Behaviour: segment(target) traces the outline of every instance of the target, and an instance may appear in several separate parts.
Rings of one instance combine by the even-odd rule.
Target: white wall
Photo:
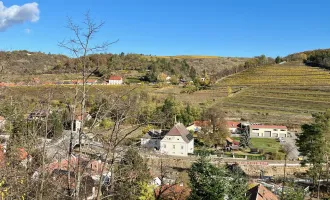
[[[255,130],[251,128],[250,131],[251,138],[252,137],[266,137],[265,134],[265,132],[271,132],[271,137],[286,137],[288,136],[287,129],[281,129],[265,128],[260,128],[257,130]]]
[[[109,80],[108,84],[109,83],[111,85],[121,85],[123,82],[122,78],[121,80]]]
[[[160,147],[161,153],[169,155],[182,156],[187,156],[188,154],[188,144],[183,140],[181,136],[166,136],[161,140],[160,145]]]
[[[192,139],[188,144],[188,148],[187,152],[190,153],[194,153],[194,139]]]

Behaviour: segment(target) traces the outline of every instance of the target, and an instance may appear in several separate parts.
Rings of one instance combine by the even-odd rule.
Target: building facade
[[[286,126],[265,125],[250,125],[250,136],[253,137],[262,137],[271,138],[284,137],[288,137],[288,131]]]
[[[189,156],[187,155],[194,152],[194,140],[193,136],[186,128],[183,124],[179,123],[178,123],[170,130],[160,142],[160,150],[162,154],[177,156]]]
[[[168,131],[162,130],[149,130],[141,139],[141,146],[145,148],[151,148],[153,149],[160,150],[160,143],[163,138],[164,138]]]
[[[123,80],[121,76],[112,76],[114,75],[110,76],[109,81],[108,79],[108,84],[111,85],[119,85],[123,84]]]

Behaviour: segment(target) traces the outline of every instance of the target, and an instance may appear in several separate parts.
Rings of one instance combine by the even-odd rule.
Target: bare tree
[[[92,39],[95,37],[96,33],[100,31],[104,24],[104,22],[99,23],[95,23],[91,17],[88,11],[85,15],[85,19],[83,22],[83,27],[81,27],[77,24],[75,24],[71,18],[68,18],[67,28],[72,31],[74,37],[68,40],[60,42],[59,46],[68,50],[77,58],[79,67],[76,68],[81,67],[82,82],[82,92],[81,90],[82,97],[80,101],[75,98],[75,103],[79,102],[80,106],[81,112],[80,111],[81,119],[81,128],[79,131],[79,152],[81,152],[80,149],[81,139],[85,122],[86,104],[87,94],[86,87],[86,83],[88,79],[97,69],[88,69],[88,63],[87,58],[88,54],[95,52],[104,51],[111,43],[105,42],[99,45],[92,45]],[[81,181],[82,179],[79,159],[80,161],[80,153],[78,155],[78,164],[76,185],[75,192],[75,197],[79,200],[79,196]],[[75,111],[78,105],[74,105],[72,110]],[[75,118],[75,114],[73,111],[71,120]],[[76,88],[76,94],[78,91],[78,84]],[[70,149],[68,158],[70,159],[70,154]],[[73,123],[71,126],[73,127]],[[70,185],[70,177],[69,182]]]

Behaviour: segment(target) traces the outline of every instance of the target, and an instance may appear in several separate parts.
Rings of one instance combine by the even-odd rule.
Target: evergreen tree
[[[240,147],[241,147],[245,148],[250,147],[251,143],[250,142],[250,134],[249,127],[247,126],[241,130],[240,139]]]
[[[278,64],[281,62],[281,57],[279,56],[278,55],[275,59],[275,63]]]
[[[190,180],[191,194],[189,198],[191,200],[199,199],[200,200],[217,200],[221,199],[240,200],[245,200],[250,199],[245,195],[248,187],[248,183],[246,178],[240,169],[236,167],[231,170],[223,167],[217,167],[211,164],[205,157],[201,157],[197,162],[193,164],[188,173]]]
[[[226,193],[228,198],[226,199],[235,200],[247,200],[250,198],[245,196],[246,193],[248,188],[248,181],[243,171],[238,166],[234,165],[233,164],[233,169],[229,172],[228,176],[231,179],[228,185],[227,191]]]
[[[224,179],[225,175],[225,170],[221,168],[218,168],[209,163],[209,162],[205,157],[201,157],[196,163],[193,163],[191,168],[188,173],[189,173],[191,189],[191,194],[189,198],[191,200],[199,199],[200,200],[213,200],[224,199],[226,190],[227,181]]]
[[[125,154],[122,160],[119,164],[117,168],[115,174],[117,178],[116,182],[115,180],[114,190],[116,193],[114,199],[121,200],[134,200],[138,199],[143,195],[145,188],[143,183],[149,182],[150,176],[148,172],[148,168],[146,163],[136,150],[130,148]]]

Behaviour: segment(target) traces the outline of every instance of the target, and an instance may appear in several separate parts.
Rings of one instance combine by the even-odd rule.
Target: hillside
[[[23,50],[24,51],[0,52],[0,66],[3,74],[37,74],[48,73],[54,69],[54,67],[60,63],[67,63],[71,59],[64,55],[46,54],[39,52],[30,52]]]
[[[243,72],[226,78],[218,83],[219,89],[226,87],[231,87],[236,92],[222,100],[223,107],[234,116],[242,116],[248,118],[254,118],[260,121],[274,123],[297,124],[309,121],[312,113],[322,112],[330,108],[330,76],[329,71],[321,68],[307,66],[299,62],[290,62],[282,65],[275,65],[255,68],[251,68]]]
[[[147,68],[154,66],[157,68],[157,73],[163,72],[170,75],[174,75],[191,78],[191,70],[195,71],[196,75],[200,74],[205,70],[212,77],[216,77],[218,73],[225,71],[225,73],[231,73],[234,71],[240,71],[245,62],[249,58],[237,58],[208,56],[148,56],[137,54],[97,54],[88,56],[88,66],[92,69],[98,68],[95,76],[107,76],[111,73],[122,73],[123,70],[128,71],[138,71],[144,74]],[[39,52],[30,52],[23,50],[22,51],[0,52],[0,65],[3,75],[11,75],[6,77],[0,77],[4,80],[13,78],[13,75],[22,76],[20,75],[29,76],[48,74],[69,74],[80,72],[77,66],[77,60],[64,55],[46,54]],[[15,81],[20,80],[16,76]],[[52,77],[48,75],[47,80]],[[66,79],[67,75],[64,76]]]
[[[195,68],[198,73],[203,73],[201,72],[205,69],[208,73],[212,74],[216,74],[217,73],[219,69],[229,69],[236,68],[240,66],[243,66],[244,64],[249,58],[237,57],[229,57],[209,56],[202,56],[198,55],[198,56],[185,55],[181,55],[179,56],[156,56],[156,58],[175,59],[182,60],[186,60],[187,63],[191,66]],[[148,56],[145,58],[152,59],[152,57]]]

